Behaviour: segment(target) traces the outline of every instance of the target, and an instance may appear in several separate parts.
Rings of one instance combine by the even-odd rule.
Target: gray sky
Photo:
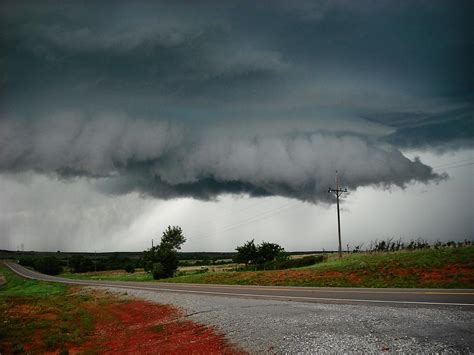
[[[291,4],[287,1],[249,2],[111,2],[89,3],[63,1],[35,2],[0,1],[0,86],[0,248],[83,250],[142,250],[168,225],[180,224],[188,239],[183,250],[231,250],[249,238],[279,242],[288,250],[336,249],[335,201],[327,191],[338,169],[342,183],[351,191],[343,204],[343,243],[353,245],[387,237],[422,238],[432,240],[473,239],[473,79],[472,2],[417,1],[405,4],[394,1],[304,1]]]

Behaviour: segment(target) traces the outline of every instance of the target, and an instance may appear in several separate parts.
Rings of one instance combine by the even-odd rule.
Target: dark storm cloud
[[[246,193],[256,196],[278,195],[312,201],[328,200],[327,187],[333,184],[334,173],[337,169],[347,185],[352,188],[365,185],[404,186],[411,181],[427,182],[443,178],[417,160],[412,161],[403,156],[397,149],[379,142],[374,138],[336,130],[319,130],[316,125],[312,132],[304,122],[299,125],[308,131],[303,133],[294,130],[295,121],[290,124],[280,121],[252,124],[244,128],[232,127],[228,125],[190,129],[185,125],[177,126],[169,122],[137,120],[122,116],[112,115],[90,118],[77,114],[65,113],[56,117],[20,124],[16,121],[5,121],[0,124],[0,170],[5,171],[22,171],[32,169],[41,172],[55,172],[61,176],[82,175],[100,178],[98,186],[102,191],[112,193],[123,193],[139,191],[145,194],[163,198],[190,196],[201,199],[211,199],[222,193]],[[279,123],[277,130],[270,126]]]
[[[468,148],[474,146],[474,106],[470,105],[450,110],[433,113],[421,113],[417,112],[409,113],[392,113],[384,115],[380,114],[375,117],[368,119],[380,123],[384,123],[396,128],[396,131],[386,136],[384,140],[401,147],[412,148],[424,148],[442,150]]]
[[[62,2],[54,3],[3,2],[2,37],[6,69],[4,84],[6,103],[16,104],[32,100],[36,107],[44,108],[45,101],[63,106],[86,105],[92,109],[106,105],[132,110],[144,110],[145,103],[161,110],[176,111],[183,105],[211,108],[224,105],[259,105],[270,111],[275,103],[283,99],[286,106],[338,106],[351,110],[356,102],[366,108],[402,109],[425,104],[432,97],[444,97],[455,100],[472,93],[472,42],[469,38],[470,3],[423,2],[402,4],[387,2],[361,2],[356,5],[344,1],[336,2],[317,1],[290,5],[286,2],[268,2],[254,5],[250,2],[229,3],[205,2],[198,5],[180,2],[145,3],[141,2],[87,3]]]
[[[279,195],[314,201],[327,200],[326,188],[332,183],[335,170],[339,171],[350,188],[368,185],[403,186],[412,181],[430,182],[441,178],[420,161],[407,159],[398,149],[405,147],[463,147],[472,145],[472,93],[473,43],[469,36],[473,2],[360,2],[356,5],[348,1],[282,2],[199,2],[110,2],[90,3],[66,2],[2,2],[1,6],[1,27],[0,168],[3,172],[32,170],[69,177],[76,175],[98,177],[101,190],[113,193],[133,191],[164,198],[187,196],[208,199],[223,193],[249,193],[253,195]]]

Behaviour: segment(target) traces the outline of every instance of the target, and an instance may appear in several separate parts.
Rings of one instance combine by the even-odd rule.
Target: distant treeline
[[[400,238],[397,239],[393,238],[386,238],[388,239],[377,241],[371,241],[365,251],[370,252],[392,252],[404,250],[419,250],[433,248],[433,249],[450,248],[469,246],[473,245],[472,241],[466,239],[461,242],[449,241],[445,242],[437,241],[432,243],[420,238],[416,239],[412,239],[407,242]],[[348,244],[346,250],[355,253],[363,251],[364,244],[360,244],[350,249]]]
[[[111,270],[125,270],[129,272],[134,272],[136,268],[144,268],[143,252],[91,253],[33,252],[19,252],[0,250],[0,258],[9,259],[17,259],[21,265],[30,267],[40,272],[52,275],[56,275],[66,270],[76,273]],[[235,262],[246,263],[246,269],[281,269],[305,266],[323,261],[322,255],[304,257],[299,259],[281,258],[273,257],[261,262],[252,262],[251,257],[248,261],[238,260],[239,253],[225,252],[179,252],[178,257],[179,266],[201,266],[225,264]],[[351,248],[348,244],[345,252],[351,253],[366,252],[393,252],[405,250],[412,250],[450,248],[469,246],[473,245],[473,241],[465,240],[461,242],[450,241],[444,242],[438,241],[431,243],[422,239],[414,239],[407,241],[400,239],[389,238],[379,241],[371,241],[364,249],[364,243]],[[285,256],[307,254],[333,253],[332,251],[322,251],[285,252]]]
[[[108,257],[95,259],[89,258],[82,255],[74,255],[67,258],[61,258],[54,256],[21,256],[18,260],[19,264],[25,266],[30,267],[40,272],[52,275],[60,274],[66,267],[71,273],[77,273],[97,271],[114,270],[124,269],[128,272],[134,272],[135,268],[139,268],[143,267],[143,258],[134,259],[127,257],[121,257],[115,254]]]
[[[87,258],[95,259],[99,259],[111,257],[126,257],[132,259],[136,259],[142,257],[143,252],[81,252],[66,252],[58,251],[54,252],[46,251],[18,251],[0,250],[0,259],[7,259],[18,258],[21,256],[39,257],[52,256],[56,257],[60,259],[66,259],[75,256],[80,255]]]
[[[139,256],[133,258],[126,256],[122,256],[118,253],[113,253],[106,257],[94,257],[95,254],[88,253],[87,255],[77,254],[66,257],[61,253],[45,255],[42,253],[29,253],[26,255],[21,255],[18,259],[20,265],[30,267],[40,272],[52,275],[60,274],[65,269],[73,273],[79,273],[96,271],[117,270],[125,270],[128,272],[133,272],[138,268],[143,268],[143,252]],[[191,259],[183,259],[179,260],[179,266],[194,266],[217,265],[232,263],[232,259],[222,259],[222,257],[227,257],[230,255],[235,255],[235,253],[202,253],[202,257],[198,259],[199,253],[189,253],[186,257],[191,256]]]
[[[63,272],[63,266],[60,260],[53,256],[45,256],[43,257],[22,257],[18,260],[19,264],[26,267],[30,267],[41,273],[52,275],[57,275]]]
[[[270,261],[252,266],[248,266],[240,269],[244,271],[247,270],[251,270],[255,267],[255,270],[278,270],[294,268],[309,266],[319,263],[327,259],[327,256],[321,255],[310,255],[299,258],[291,259],[276,260]]]
[[[95,260],[112,257],[116,257],[134,259],[142,258],[144,252],[102,252],[98,253],[90,252],[61,252],[63,251],[51,252],[25,251],[20,251],[0,250],[0,259],[17,259],[21,256],[39,257],[52,256],[62,259],[66,259],[78,255]],[[190,262],[189,265],[194,265],[191,261],[198,261],[207,260],[214,261],[231,260],[237,253],[235,252],[178,252],[178,260],[185,262]],[[287,252],[290,255],[317,254],[331,252],[331,251],[320,250],[318,251],[301,251]]]

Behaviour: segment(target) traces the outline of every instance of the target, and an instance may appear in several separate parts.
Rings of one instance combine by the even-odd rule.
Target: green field
[[[73,279],[103,280],[116,281],[153,281],[152,275],[143,271],[137,271],[133,273],[128,273],[122,270],[115,271],[105,271],[97,272],[79,273],[75,273],[65,272],[60,275],[62,277]]]
[[[26,297],[45,298],[56,295],[61,295],[65,294],[67,287],[66,285],[57,283],[49,283],[35,280],[25,279],[18,276],[0,262],[0,274],[6,281],[5,285],[0,286],[0,299],[4,300],[5,298],[12,297]]]
[[[210,273],[183,276],[170,279],[166,282],[262,285],[309,286],[360,287],[403,287],[412,288],[416,287],[449,288],[474,288],[474,246],[457,248],[431,249],[416,251],[402,251],[390,253],[363,253],[346,255],[341,259],[333,257],[327,261],[310,267],[296,269],[271,271]]]
[[[93,319],[83,306],[92,299],[89,295],[72,293],[73,288],[59,283],[50,283],[20,278],[0,262],[0,274],[2,281],[7,281],[0,286],[0,339],[0,353],[33,353],[60,350],[71,344],[80,344],[93,329]]]
[[[122,354],[161,353],[208,353],[209,344],[213,345],[214,352],[226,354],[243,353],[225,341],[224,336],[214,331],[211,327],[198,324],[183,318],[182,313],[177,309],[169,305],[162,305],[126,297],[105,291],[25,279],[18,276],[0,262],[0,354],[89,354],[118,353]]]
[[[441,288],[474,288],[474,246],[465,247],[391,252],[346,254],[341,260],[333,255],[326,261],[309,267],[285,270],[267,271],[258,271],[198,272],[161,280],[163,282],[255,285],[319,286],[352,287],[404,287],[411,288],[418,287]],[[103,280],[138,281],[152,281],[151,275],[141,272],[130,274],[123,272],[110,272],[79,274],[63,274],[67,277]]]

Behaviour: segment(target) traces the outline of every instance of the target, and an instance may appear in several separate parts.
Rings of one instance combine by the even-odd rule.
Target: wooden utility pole
[[[344,193],[348,193],[346,188],[342,189],[339,186],[338,172],[336,170],[336,187],[335,189],[331,188],[328,189],[328,193],[333,193],[336,195],[337,207],[337,211],[338,231],[338,236],[339,246],[338,250],[340,259],[342,256],[342,250],[341,237],[340,216],[339,200],[340,196]]]

